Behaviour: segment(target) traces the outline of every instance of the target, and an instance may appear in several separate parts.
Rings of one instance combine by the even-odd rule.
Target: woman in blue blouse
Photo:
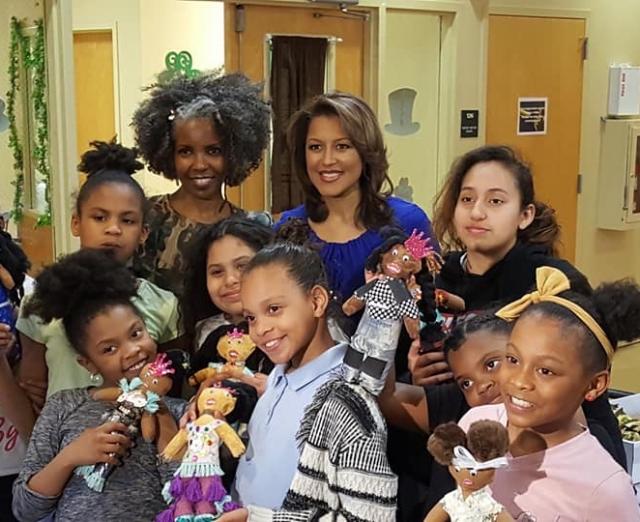
[[[383,242],[378,232],[382,227],[392,225],[399,226],[409,235],[415,228],[432,237],[430,221],[424,211],[415,204],[391,196],[392,184],[388,176],[388,162],[381,132],[375,115],[369,106],[358,97],[343,92],[317,96],[292,117],[287,135],[292,161],[292,168],[301,184],[304,196],[304,204],[283,213],[277,228],[293,217],[307,221],[311,243],[321,244],[320,253],[326,268],[331,288],[343,301],[364,283],[364,270],[365,262],[371,251]]]

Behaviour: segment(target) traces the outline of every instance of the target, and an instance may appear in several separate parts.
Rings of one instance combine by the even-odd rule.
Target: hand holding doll
[[[495,421],[484,420],[472,423],[467,434],[456,424],[451,422],[438,426],[429,438],[427,446],[428,450],[439,464],[447,466],[457,485],[457,489],[444,496],[425,518],[425,522],[513,522],[512,518],[502,505],[493,499],[489,487],[494,478],[496,469],[507,465],[506,455],[509,445],[507,428]]]

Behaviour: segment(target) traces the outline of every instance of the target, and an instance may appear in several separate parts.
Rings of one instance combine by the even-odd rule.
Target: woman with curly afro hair
[[[269,137],[270,107],[263,99],[260,85],[253,84],[242,74],[219,75],[204,74],[194,78],[180,77],[152,87],[149,96],[134,113],[132,125],[135,131],[137,145],[150,170],[178,183],[178,188],[174,193],[151,197],[148,217],[149,237],[134,259],[134,269],[137,275],[146,278],[177,295],[182,295],[187,254],[200,229],[242,211],[226,200],[224,186],[238,186],[259,165]]]

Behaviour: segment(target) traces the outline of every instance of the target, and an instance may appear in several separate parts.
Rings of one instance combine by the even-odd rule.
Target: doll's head
[[[197,402],[198,411],[200,415],[207,413],[211,414],[220,413],[224,416],[228,415],[235,407],[236,403],[236,399],[233,392],[230,388],[223,387],[218,385],[214,385],[201,391],[198,397]]]
[[[172,363],[165,353],[161,353],[156,356],[154,361],[144,366],[140,374],[140,378],[143,382],[147,389],[161,396],[166,395],[170,390],[173,384],[172,378],[170,376],[175,373],[175,369],[172,367]]]
[[[245,333],[240,329],[234,328],[232,331],[226,334],[218,341],[217,350],[220,356],[230,363],[245,362],[253,352],[256,347],[249,335]]]
[[[507,428],[495,421],[481,420],[473,423],[466,434],[457,424],[450,422],[437,427],[428,440],[427,449],[438,463],[449,467],[449,471],[465,496],[483,488],[492,482],[497,468],[506,466],[507,462],[505,456],[508,450],[509,442]]]
[[[390,227],[383,229],[380,233],[384,240],[380,246],[372,251],[366,263],[366,269],[370,271],[384,274],[390,277],[406,280],[420,271],[423,265],[423,259],[427,258],[434,251],[429,245],[429,238],[423,238],[423,233],[415,231],[408,237],[402,230]]]

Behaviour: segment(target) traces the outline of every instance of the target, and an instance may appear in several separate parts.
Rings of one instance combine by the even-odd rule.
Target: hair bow
[[[508,465],[508,461],[506,457],[498,457],[487,461],[481,462],[477,461],[476,459],[466,447],[462,446],[455,446],[453,451],[454,455],[452,461],[452,465],[461,468],[475,470],[475,471],[505,467]]]
[[[555,303],[569,310],[590,330],[600,343],[610,362],[614,353],[614,348],[601,327],[591,315],[579,305],[557,295],[570,289],[570,282],[566,275],[558,269],[547,266],[543,266],[536,269],[536,290],[505,306],[496,312],[497,316],[508,321],[516,320],[530,305],[545,301]]]

